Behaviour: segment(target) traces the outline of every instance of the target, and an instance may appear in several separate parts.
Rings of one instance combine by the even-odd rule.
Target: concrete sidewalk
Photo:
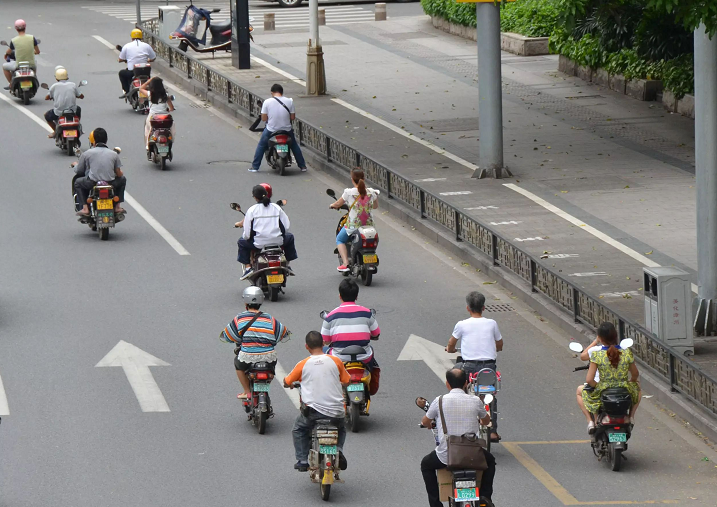
[[[253,54],[279,71],[257,64],[248,72],[234,69],[228,56],[201,59],[251,91],[267,97],[272,82],[283,83],[286,95],[294,98],[299,116],[437,195],[450,204],[471,214],[534,255],[619,313],[643,324],[642,267],[647,263],[679,266],[696,276],[693,121],[668,113],[657,104],[640,102],[557,73],[557,57],[521,57],[503,53],[505,154],[515,178],[495,181],[471,179],[472,167],[478,160],[476,44],[434,29],[426,15],[379,22],[321,28],[330,96],[317,98],[303,96],[305,89],[298,80],[304,79],[306,34],[293,31],[264,32],[256,29]],[[698,340],[694,360],[713,375],[717,374],[717,340]],[[590,233],[588,225],[609,237],[611,242]],[[439,152],[443,149],[452,154],[451,158]],[[425,146],[424,139],[438,147]]]

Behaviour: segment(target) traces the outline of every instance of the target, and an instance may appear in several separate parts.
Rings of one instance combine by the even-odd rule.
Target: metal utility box
[[[689,274],[683,270],[672,267],[644,267],[645,327],[661,341],[686,355],[694,355],[694,348],[691,308],[692,296]]]
[[[158,6],[158,28],[160,39],[161,40],[166,43],[171,43],[169,36],[172,33],[178,28],[183,16],[184,9],[173,5]]]

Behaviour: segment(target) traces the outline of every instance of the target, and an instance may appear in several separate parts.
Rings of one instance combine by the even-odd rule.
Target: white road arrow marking
[[[445,347],[413,334],[411,334],[406,343],[397,360],[401,361],[418,360],[423,360],[438,377],[441,381],[445,382],[446,371],[452,368],[455,363],[455,354],[450,354],[445,351]]]
[[[519,221],[505,221],[503,222],[491,222],[491,225],[516,225],[523,222]]]
[[[9,415],[9,407],[1,376],[0,379],[0,416],[4,416]]]
[[[150,370],[149,366],[170,366],[169,364],[127,342],[121,340],[95,367],[122,367],[138,401],[143,412],[170,412],[169,407]]]

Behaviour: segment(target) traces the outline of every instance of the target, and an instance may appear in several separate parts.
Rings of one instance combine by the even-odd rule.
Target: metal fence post
[[[454,210],[454,215],[456,236],[456,240],[460,242],[464,241],[463,240],[461,236],[461,229],[460,214],[458,210]]]
[[[530,270],[531,284],[531,288],[532,292],[537,292],[536,286],[537,284],[537,265],[535,261],[531,259],[530,262]]]
[[[673,354],[668,351],[669,357],[668,365],[668,369],[670,384],[670,388],[671,392],[677,392],[677,389],[675,388],[676,382],[675,362],[675,358]]]
[[[231,83],[228,79],[227,82],[227,99],[228,103],[232,103],[232,92]]]
[[[392,197],[391,193],[392,193],[391,177],[392,173],[387,169],[386,168],[387,180],[387,190],[388,198],[391,199]]]
[[[361,162],[360,153],[357,151],[355,155],[355,166],[360,168],[361,166]]]
[[[425,194],[424,190],[420,189],[419,192],[420,215],[421,219],[426,218],[425,203]]]
[[[208,68],[206,68],[206,76],[207,86],[207,90],[210,91],[212,90],[211,81],[211,76],[210,69]]]
[[[578,323],[580,322],[579,317],[579,294],[578,290],[574,287],[572,288],[573,300],[573,312],[574,320],[577,324]]]
[[[168,55],[168,61],[170,69],[172,66],[173,68],[173,52],[171,48],[169,48]]]
[[[329,136],[326,136],[326,153],[327,161],[331,161],[331,145]]]
[[[497,236],[493,233],[491,231],[491,239],[492,259],[494,267],[499,265],[498,259],[498,255]]]

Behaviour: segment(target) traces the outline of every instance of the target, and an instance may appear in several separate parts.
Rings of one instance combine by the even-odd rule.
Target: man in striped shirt
[[[374,353],[369,340],[378,340],[380,333],[380,328],[371,310],[355,303],[360,289],[353,278],[346,278],[339,284],[339,292],[341,305],[325,316],[321,332],[327,353],[338,357],[345,362],[350,360],[350,356],[342,356],[341,352],[343,348],[353,345],[363,346],[367,354],[358,356],[358,360],[364,363],[371,372],[371,379],[369,387],[370,394],[374,395],[378,391],[380,374],[380,369],[374,357]]]
[[[244,290],[242,297],[245,303],[246,311],[239,314],[227,325],[220,335],[222,341],[239,345],[238,353],[234,360],[237,376],[245,390],[236,397],[241,400],[246,399],[250,390],[250,385],[246,373],[254,363],[263,362],[271,363],[272,371],[277,362],[274,346],[290,334],[289,330],[269,314],[261,311],[260,307],[264,300],[264,293],[259,287],[251,286]]]

